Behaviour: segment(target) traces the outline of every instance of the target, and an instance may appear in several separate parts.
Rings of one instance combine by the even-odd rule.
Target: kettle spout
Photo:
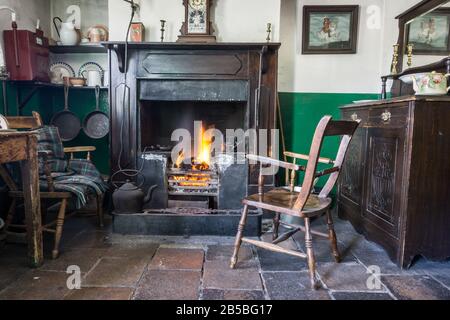
[[[153,193],[158,186],[156,185],[154,185],[150,187],[145,198],[144,199],[144,203],[150,202],[152,199]]]

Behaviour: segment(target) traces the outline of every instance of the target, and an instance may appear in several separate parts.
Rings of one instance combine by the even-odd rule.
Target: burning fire
[[[177,176],[175,175],[170,178],[179,183],[177,184],[182,187],[208,187],[209,185],[210,178],[211,178],[209,174],[201,173],[194,173],[190,174]]]
[[[174,164],[174,168],[179,169],[185,168],[187,172],[178,174],[174,174],[169,177],[170,182],[175,184],[179,187],[192,188],[207,188],[210,186],[211,178],[211,174],[207,172],[210,168],[212,141],[206,138],[204,129],[202,126],[200,137],[197,143],[197,150],[195,150],[195,157],[192,158],[190,165],[184,165],[185,157],[185,152],[180,152]]]
[[[201,140],[199,150],[196,150],[196,156],[192,160],[191,166],[191,170],[196,171],[208,171],[210,167],[211,155],[211,149],[212,141],[206,139],[204,129],[202,126],[201,131],[201,136],[200,134]],[[185,153],[181,152],[178,157],[174,164],[174,168],[178,168],[178,169],[182,168],[185,157]]]

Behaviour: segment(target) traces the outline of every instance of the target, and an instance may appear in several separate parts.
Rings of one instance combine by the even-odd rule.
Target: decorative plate
[[[78,72],[78,77],[82,78],[83,77],[82,73],[85,71],[98,71],[101,73],[102,81],[103,83],[104,75],[104,70],[98,63],[94,62],[87,62],[81,66]]]
[[[64,62],[56,62],[51,65],[50,66],[50,79],[51,83],[60,84],[64,84],[64,77],[68,77],[71,78],[75,77],[75,70],[68,64]]]
[[[107,41],[108,41],[109,37],[109,32],[108,28],[104,25],[96,25],[88,29],[87,34],[87,38],[91,40],[90,41],[91,43],[98,44],[98,42]]]
[[[58,84],[64,84],[64,77],[76,77],[76,74],[74,70],[69,64],[62,62],[55,62],[57,63],[53,63],[50,67],[50,75],[51,83]]]
[[[8,130],[9,128],[8,122],[6,118],[2,115],[0,115],[0,130]]]

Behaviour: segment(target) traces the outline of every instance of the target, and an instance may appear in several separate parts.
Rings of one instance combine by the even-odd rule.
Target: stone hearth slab
[[[198,300],[199,296],[199,290],[201,279],[201,272],[197,271],[184,271],[162,270],[147,270],[140,281],[135,292],[133,299],[138,300]]]
[[[234,270],[229,267],[230,263],[228,260],[218,260],[214,261],[206,261],[204,265],[204,269],[203,286],[204,288],[232,290],[232,289],[247,290],[262,290],[262,285],[259,271],[255,264],[246,262],[239,264],[239,262]]]
[[[204,258],[204,251],[202,250],[181,249],[173,248],[159,248],[156,254],[149,265],[149,269],[166,270],[192,270],[201,271],[202,269]]]
[[[201,300],[225,300],[242,301],[261,300],[265,300],[264,291],[233,290],[227,290],[207,289],[203,289]]]
[[[139,280],[147,264],[148,263],[140,258],[102,258],[96,266],[90,271],[82,282],[82,287],[94,287],[98,286],[111,287],[134,287]]]
[[[401,300],[450,300],[450,291],[438,282],[429,276],[383,276],[381,279],[382,281],[395,297]]]
[[[0,293],[0,300],[62,300],[69,290],[67,287],[67,281],[68,275],[64,272],[43,271],[35,270],[31,270],[22,276],[13,284]]]
[[[113,214],[113,232],[125,235],[143,235],[190,236],[235,236],[237,231],[241,214],[222,214],[218,213],[214,214],[182,215],[184,214],[150,214]],[[248,218],[245,235],[249,237],[259,237],[261,233],[262,214],[251,214]]]
[[[330,297],[327,292],[323,288],[316,290],[311,289],[309,274],[306,270],[301,272],[264,272],[262,275],[267,292],[271,300],[330,300]]]
[[[91,287],[93,288],[83,288],[79,290],[74,290],[69,293],[65,298],[65,300],[84,300],[88,301],[95,300],[130,300],[132,296],[134,289],[132,288],[97,288]]]

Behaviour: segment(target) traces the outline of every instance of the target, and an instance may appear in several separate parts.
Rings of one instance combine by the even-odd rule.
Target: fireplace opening
[[[213,141],[205,136],[205,129],[201,127],[198,137],[199,141],[198,150],[192,150],[194,156],[187,158],[185,151],[180,151],[174,162],[172,159],[168,175],[169,195],[184,195],[217,196],[219,184],[218,173],[215,165],[212,160],[214,156],[212,150],[212,145]]]
[[[148,186],[157,185],[158,194],[153,202],[146,205],[147,212],[156,209],[166,209],[184,212],[204,213],[213,210],[230,209],[238,209],[240,205],[240,199],[227,199],[233,194],[239,194],[233,187],[233,182],[238,183],[241,189],[240,195],[245,195],[248,177],[246,164],[237,165],[234,160],[227,159],[225,152],[230,147],[225,145],[226,129],[246,129],[247,102],[239,101],[155,101],[141,100],[140,105],[140,133],[138,137],[141,148],[144,172]],[[190,133],[190,152],[181,152],[172,154],[177,143],[171,140],[173,132],[180,129]],[[204,134],[210,129],[219,130],[225,138],[217,151],[217,143],[213,149],[214,138]],[[198,123],[202,125],[199,133]]]
[[[221,132],[225,135],[227,129],[246,128],[245,123],[247,106],[247,102],[235,101],[226,102],[220,101],[140,101],[140,140],[141,150],[147,148],[154,149],[167,150],[174,146],[174,142],[170,141],[173,132],[178,129],[187,129],[194,137],[194,125],[195,121],[201,121],[206,129],[213,127]]]

